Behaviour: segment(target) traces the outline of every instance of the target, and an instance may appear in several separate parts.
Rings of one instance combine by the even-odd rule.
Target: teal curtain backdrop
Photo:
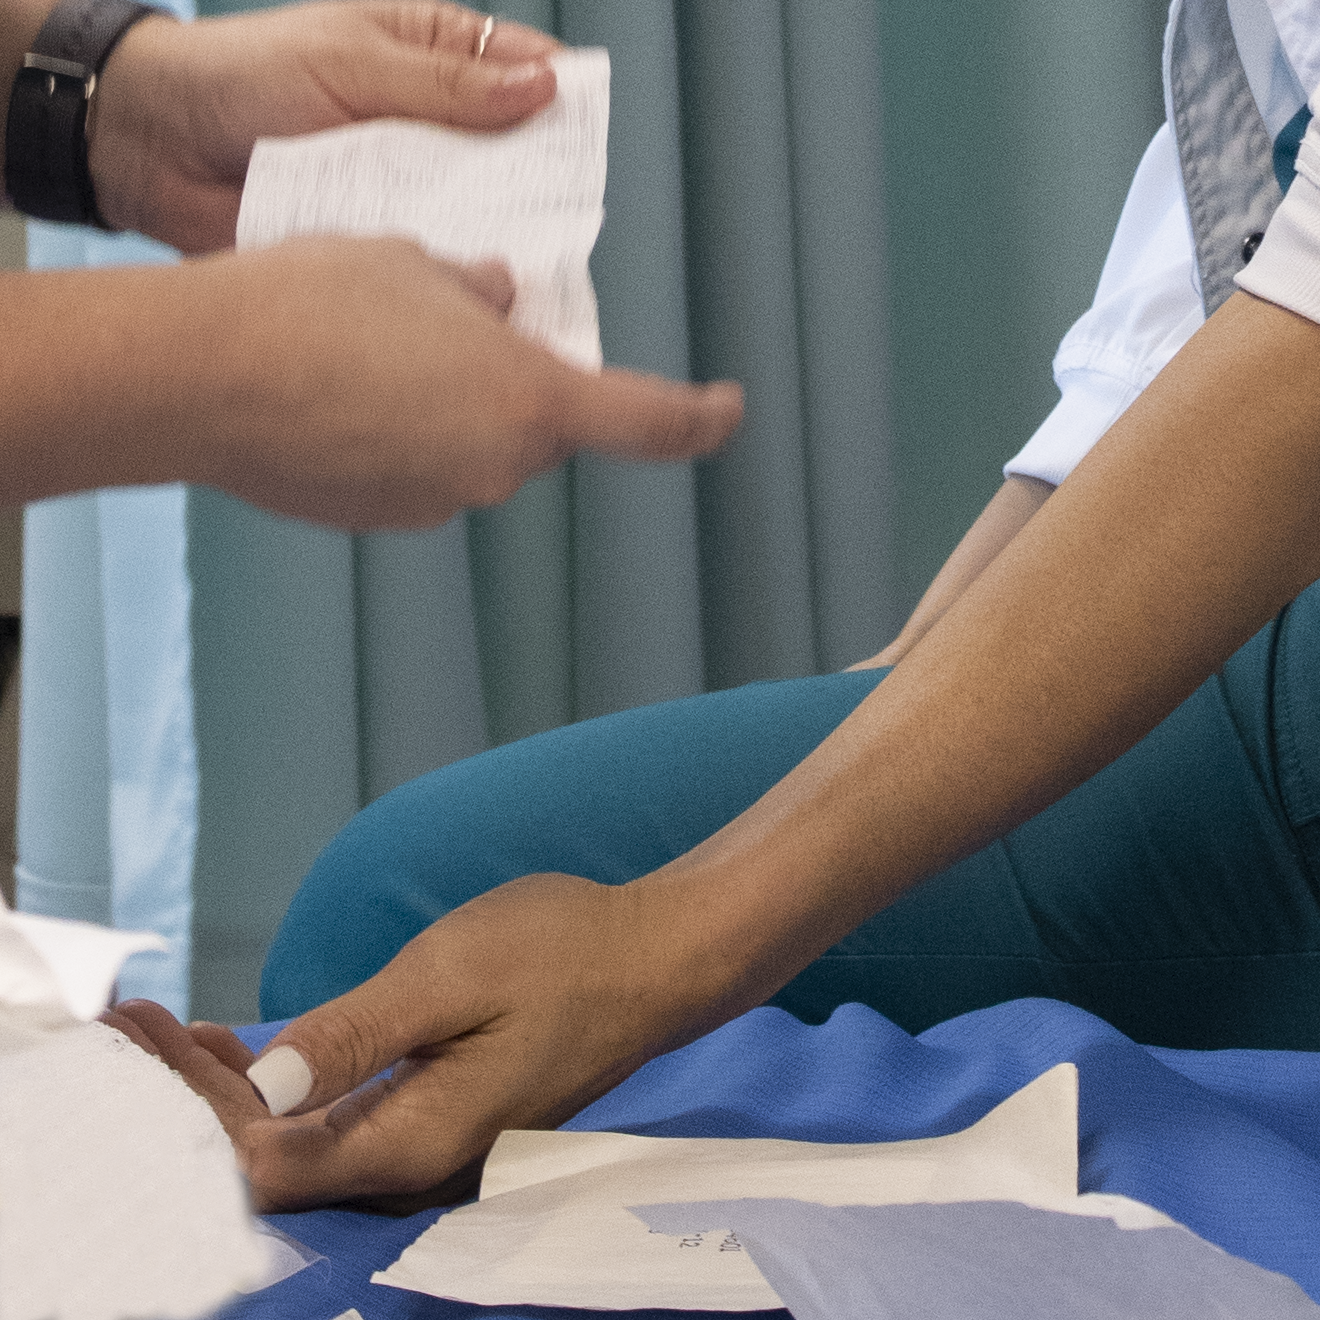
[[[251,1019],[263,949],[302,872],[355,809],[408,778],[484,747],[580,718],[707,689],[842,667],[881,647],[998,482],[998,471],[1054,403],[1048,363],[1061,332],[1088,303],[1132,169],[1160,120],[1159,47],[1164,15],[1159,0],[881,0],[630,0],[512,0],[500,13],[611,51],[613,86],[607,220],[593,263],[608,361],[679,377],[736,376],[748,387],[748,424],[725,453],[696,465],[625,466],[585,457],[530,485],[507,505],[423,534],[347,537],[272,518],[206,489],[188,492],[186,514],[198,800],[192,880],[192,1012],[223,1021]],[[48,773],[28,795],[29,820],[62,805]]]

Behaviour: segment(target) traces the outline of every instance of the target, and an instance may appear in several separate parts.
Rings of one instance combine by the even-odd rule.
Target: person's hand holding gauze
[[[521,126],[496,134],[479,134],[402,121],[377,121],[299,138],[262,139],[254,149],[239,213],[237,244],[240,249],[269,246],[292,236],[324,234],[407,236],[417,241],[433,256],[470,266],[497,261],[512,274],[516,292],[509,319],[514,328],[578,367],[597,372],[602,364],[598,319],[588,262],[604,218],[610,79],[609,56],[604,50],[563,51],[550,58],[559,91],[552,105]]]
[[[182,24],[161,16],[136,23],[115,48],[100,78],[88,156],[100,212],[115,228],[137,229],[193,255],[232,247],[240,200],[254,143],[261,137],[309,134],[375,119],[404,119],[484,132],[507,129],[552,103],[557,85],[547,59],[559,46],[553,37],[504,20],[484,36],[485,17],[454,3],[314,3]],[[43,12],[51,0],[34,0]]]
[[[162,1007],[141,1003],[121,1006],[171,1066],[211,1103],[238,1149],[257,1207],[264,1211],[359,1199],[426,1195],[430,1204],[474,1191],[476,1167],[503,1129],[556,1127],[655,1055],[692,1040],[766,997],[757,977],[738,974],[718,902],[708,905],[684,886],[643,881],[616,888],[569,876],[545,875],[514,881],[463,906],[416,937],[377,977],[287,1026],[258,1059],[231,1033],[209,1024],[181,1027]],[[751,963],[759,950],[739,939]],[[394,1064],[390,1079],[370,1080]]]
[[[181,481],[215,486],[276,512],[354,530],[435,525],[465,507],[495,504],[585,446],[624,457],[673,460],[707,452],[729,436],[742,418],[741,390],[730,384],[696,387],[617,370],[583,372],[516,332],[504,320],[515,301],[509,273],[498,264],[458,265],[429,256],[409,238],[322,235],[166,267],[0,275],[13,332],[0,347],[0,390],[10,402],[0,429],[0,486],[12,504],[95,487]],[[470,142],[498,151],[499,134],[545,111],[556,96],[553,39],[501,20],[485,38],[485,18],[460,6],[403,1],[300,6],[185,24],[154,15],[134,24],[114,48],[99,79],[87,155],[99,211],[112,226],[137,229],[192,253],[218,252],[232,244],[249,157],[258,138],[319,133],[382,118],[464,129]],[[22,0],[30,9],[24,43],[36,34],[50,0]]]

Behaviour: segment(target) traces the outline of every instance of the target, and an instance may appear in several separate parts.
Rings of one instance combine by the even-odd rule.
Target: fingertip
[[[372,1002],[381,974],[337,1000],[311,1010],[281,1030],[244,1073],[275,1117],[305,1113],[342,1098],[405,1052],[402,1048],[390,1056],[394,1043]],[[397,1013],[389,1026],[398,1026]]]
[[[709,397],[722,399],[731,405],[736,407],[740,415],[743,407],[745,395],[743,387],[739,382],[731,380],[722,380],[708,383],[700,387]]]
[[[118,1002],[114,1008],[114,1012],[139,1024],[149,1030],[153,1024],[167,1024],[174,1027],[182,1027],[179,1022],[169,1010],[154,1001],[143,999],[131,999]]]
[[[729,438],[743,421],[743,392],[738,384],[726,381],[708,385],[685,384],[608,367],[595,378],[595,387],[583,388],[583,379],[565,411],[563,434],[567,440],[622,457],[665,461],[692,458],[709,453]]]
[[[256,1057],[251,1049],[229,1028],[205,1021],[190,1023],[188,1030],[194,1041],[227,1067],[238,1073],[245,1073]]]
[[[266,1104],[272,1115],[278,1117],[289,1113],[307,1100],[313,1090],[314,1078],[310,1065],[299,1051],[290,1045],[278,1045],[257,1059],[246,1071],[246,1076]]]
[[[375,117],[409,117],[475,132],[496,132],[510,129],[550,105],[557,93],[557,75],[544,55],[507,63],[444,50],[417,53],[408,68],[412,75],[402,86],[382,88],[372,110]]]
[[[145,1052],[160,1059],[160,1051],[152,1040],[132,1018],[113,1010],[106,1010],[97,1017],[99,1022],[117,1031]]]
[[[484,60],[446,56],[441,63],[441,102],[427,110],[425,117],[457,127],[480,132],[502,131],[514,127],[551,104],[558,88],[554,71],[543,58],[509,66]]]
[[[511,273],[503,261],[491,259],[481,261],[463,269],[465,283],[480,299],[501,316],[507,316],[512,308],[516,295],[516,287]]]
[[[546,57],[564,48],[556,38],[537,29],[521,24],[504,20],[497,20],[491,33],[484,54],[484,59],[506,63]]]
[[[745,397],[742,385],[731,381],[721,381],[704,386],[705,404],[710,414],[712,424],[710,434],[711,448],[715,448],[734,434],[742,424],[745,414]]]
[[[501,108],[522,118],[551,105],[557,92],[557,79],[554,70],[544,58],[503,66],[494,65],[488,66],[492,74],[490,96]]]

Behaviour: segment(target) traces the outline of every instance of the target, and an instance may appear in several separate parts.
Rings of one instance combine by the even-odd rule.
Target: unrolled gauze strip
[[[416,239],[432,255],[466,263],[497,257],[509,266],[518,290],[510,321],[516,329],[578,366],[598,370],[602,361],[597,311],[588,264],[604,215],[610,67],[606,50],[565,51],[552,58],[559,89],[554,104],[522,125],[502,133],[482,134],[402,121],[375,121],[302,137],[258,140],[249,167],[238,218],[237,247],[262,247],[299,234],[405,235]]]

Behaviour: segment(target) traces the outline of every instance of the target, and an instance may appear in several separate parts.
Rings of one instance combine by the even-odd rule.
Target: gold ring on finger
[[[479,60],[483,57],[496,23],[494,15],[487,15],[484,20],[474,40],[474,57]]]

